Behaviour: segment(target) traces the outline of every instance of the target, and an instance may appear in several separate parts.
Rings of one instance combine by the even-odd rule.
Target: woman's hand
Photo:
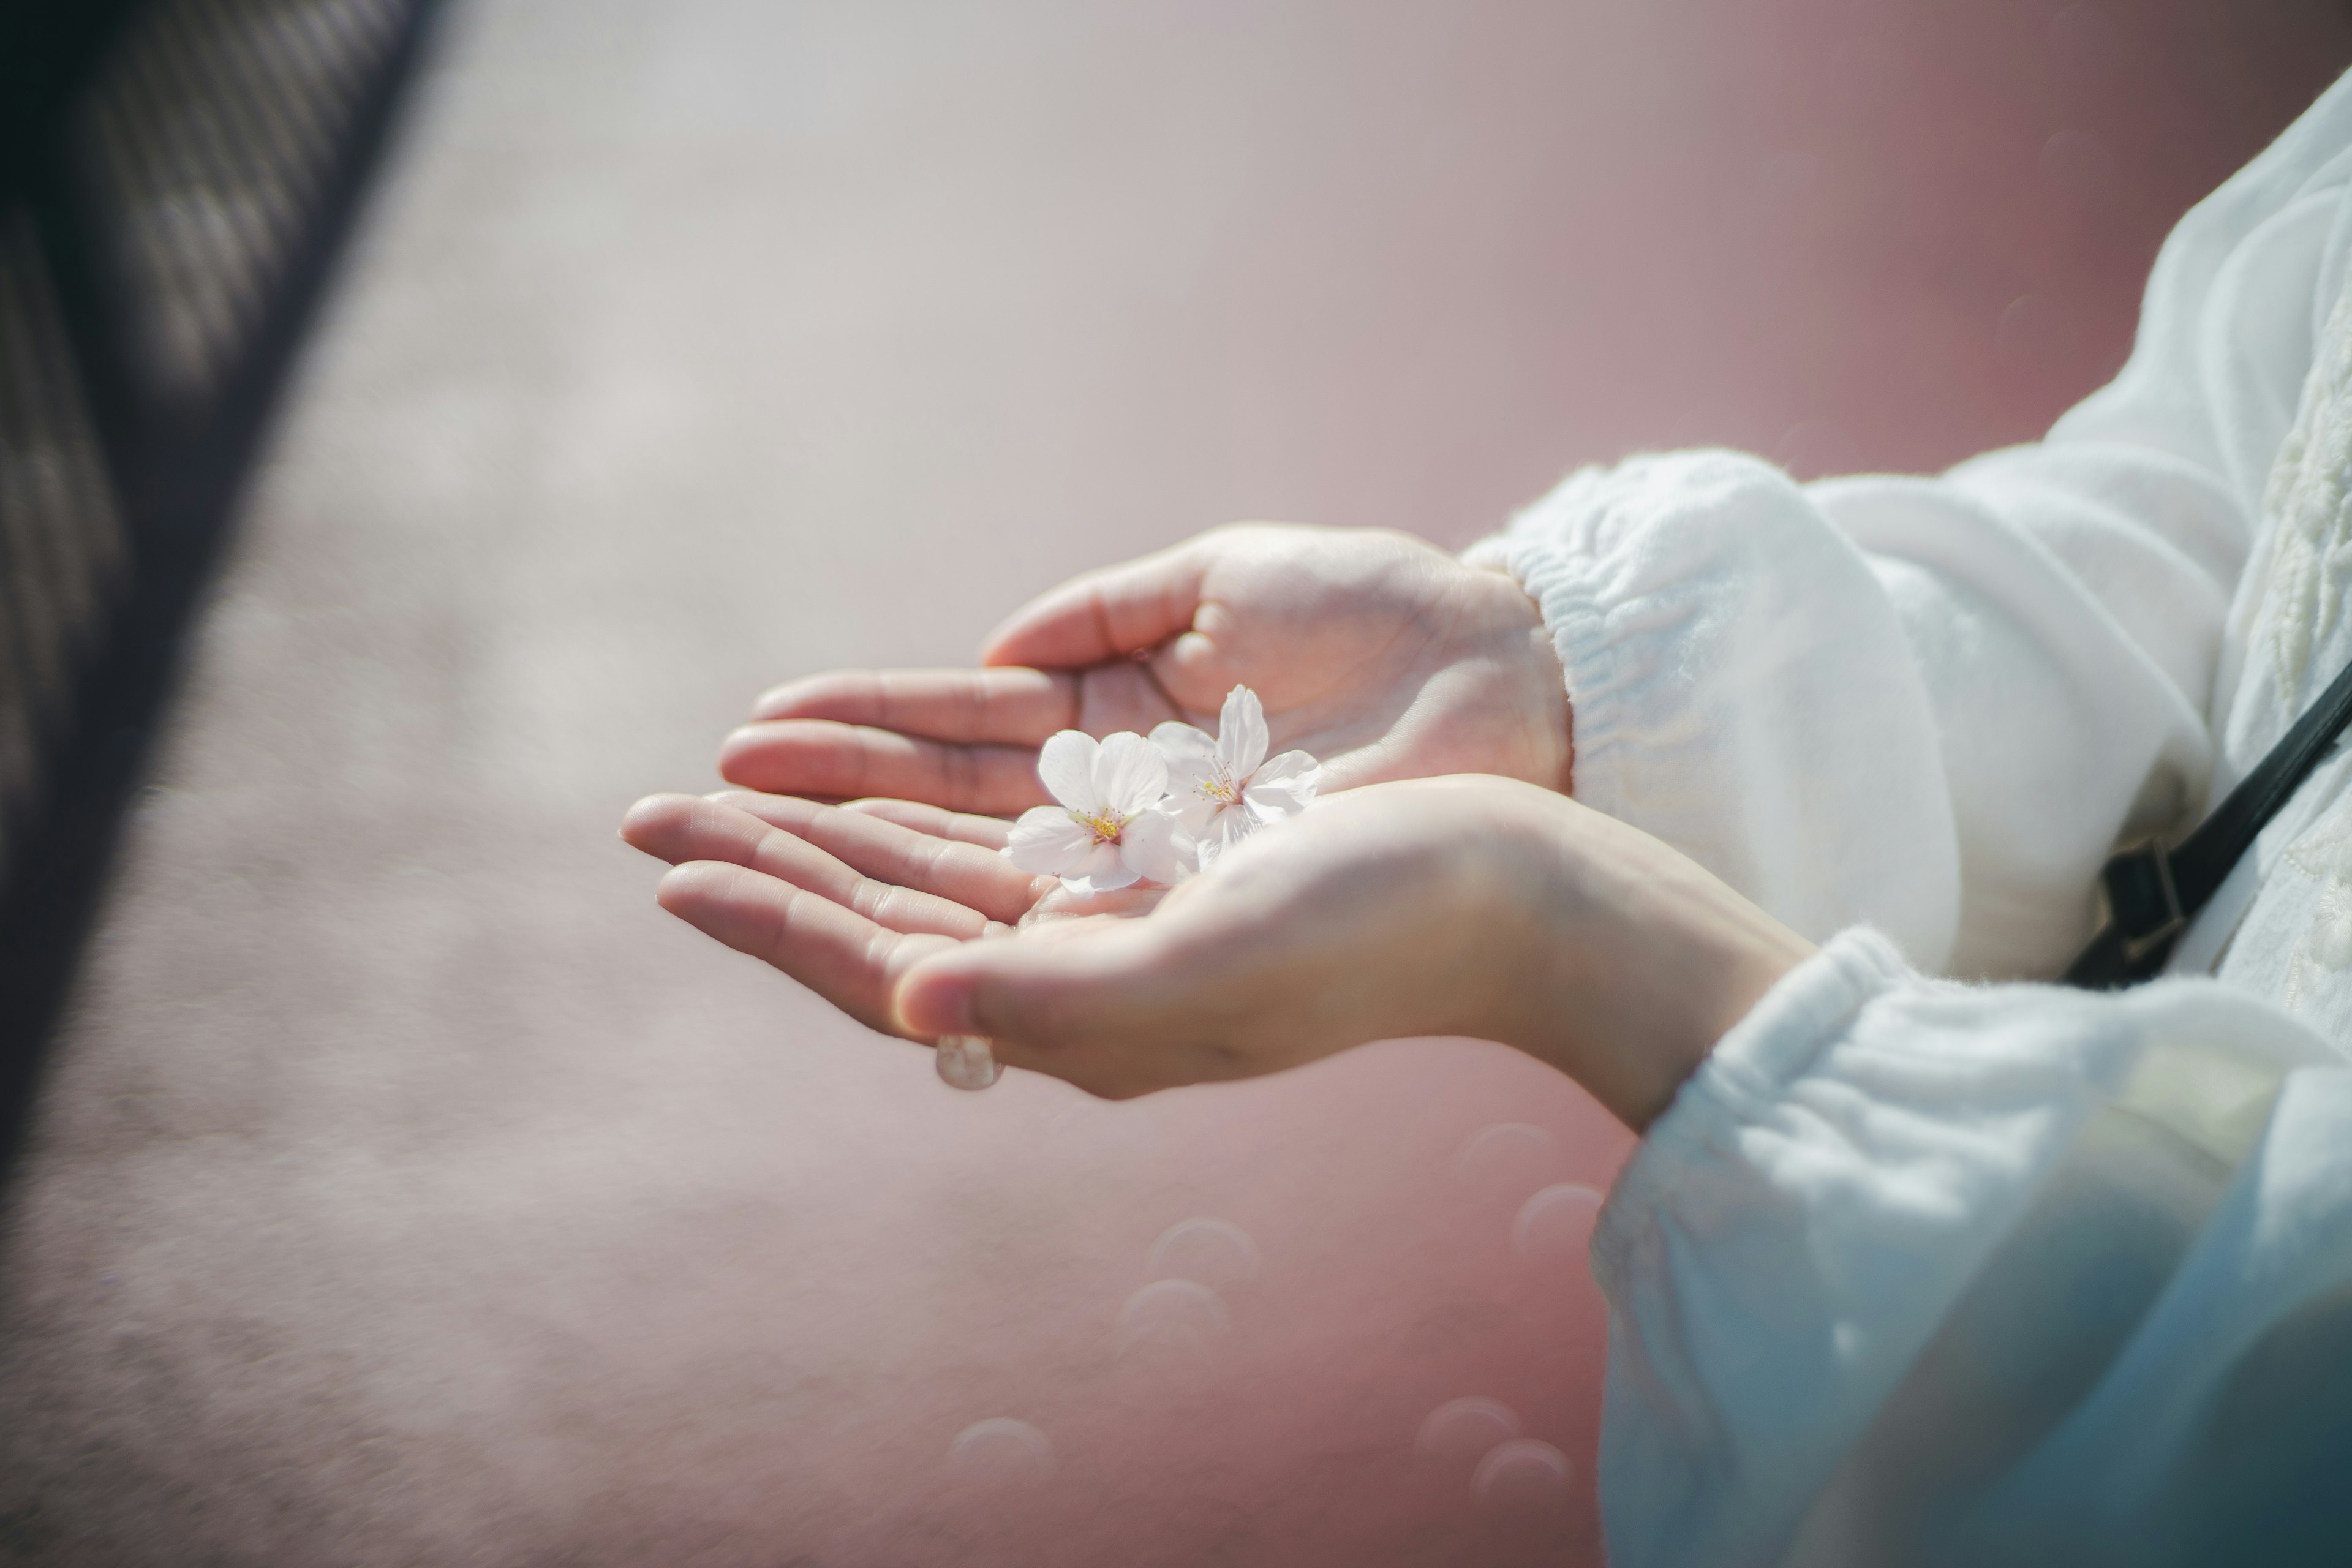
[[[1489,773],[1564,791],[1570,776],[1570,719],[1563,673],[1537,609],[1516,583],[1401,533],[1249,523],[1213,531],[1154,556],[1078,577],[1021,610],[988,641],[982,670],[845,671],[793,682],[770,691],[721,750],[721,776],[751,789],[832,800],[892,795],[970,812],[1011,814],[1045,801],[1035,775],[1036,748],[1055,731],[1074,727],[1099,736],[1175,719],[1209,728],[1232,686],[1248,684],[1264,701],[1275,749],[1304,748],[1322,760],[1326,789],[1456,773]]]
[[[1495,777],[1458,777],[1377,785],[1334,797],[1242,843],[1202,875],[1166,892],[1086,902],[1014,869],[985,847],[1001,829],[926,806],[875,801],[851,810],[751,795],[652,797],[633,809],[623,831],[630,842],[677,865],[659,892],[663,905],[719,940],[772,963],[872,1026],[923,1041],[962,1033],[988,1037],[1003,1063],[1051,1073],[1105,1097],[1279,1070],[1375,1038],[1426,1035],[1474,1035],[1522,1047],[1568,1072],[1633,1127],[1646,1126],[1722,1033],[1809,950],[1803,942],[1657,841],[1544,790]]]

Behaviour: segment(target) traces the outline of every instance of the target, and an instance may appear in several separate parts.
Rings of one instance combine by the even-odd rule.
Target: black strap
[[[2277,815],[2352,721],[2352,667],[2347,667],[2263,760],[2188,838],[2168,851],[2156,839],[2115,855],[2101,872],[2108,921],[2061,977],[2065,984],[2093,989],[2117,989],[2151,977],[2160,971],[2186,925],[2209,901],[2264,826]]]

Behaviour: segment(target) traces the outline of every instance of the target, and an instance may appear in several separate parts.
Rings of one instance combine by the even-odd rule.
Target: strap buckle
[[[2112,857],[2100,873],[2109,922],[2121,939],[2124,959],[2134,967],[2171,942],[2188,923],[2177,889],[2168,852],[2159,841],[2152,839]]]

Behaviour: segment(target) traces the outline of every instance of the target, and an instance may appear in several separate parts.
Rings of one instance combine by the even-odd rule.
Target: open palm
[[[1376,1037],[1495,1030],[1494,1002],[1513,993],[1506,973],[1529,921],[1497,917],[1500,897],[1529,862],[1529,787],[1500,779],[1448,779],[1391,784],[1345,795],[1252,839],[1185,884],[1079,898],[1016,868],[990,847],[1002,825],[898,801],[860,802],[854,809],[737,791],[711,798],[659,795],[638,804],[623,826],[631,844],[674,864],[658,894],[664,906],[720,942],[770,963],[872,1028],[923,1041],[971,1033],[993,1038],[1006,1065],[1040,1069],[1110,1098],[1281,1069]]]
[[[1007,814],[1043,803],[1035,749],[1057,729],[1145,731],[1166,719],[1211,725],[1228,689],[1245,683],[1263,700],[1275,747],[1314,752],[1330,790],[1389,780],[1476,771],[1564,790],[1570,765],[1570,718],[1563,677],[1536,607],[1507,576],[1474,568],[1407,534],[1243,523],[1215,530],[1150,557],[1077,577],[1016,613],[987,643],[981,670],[845,671],[794,681],[769,692],[721,750],[721,775],[752,790],[831,800],[889,795],[965,812]]]

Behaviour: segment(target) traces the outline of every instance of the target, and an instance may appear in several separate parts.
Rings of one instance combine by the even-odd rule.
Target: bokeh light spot
[[[949,1454],[950,1469],[959,1480],[988,1489],[1027,1486],[1049,1478],[1057,1468],[1054,1445],[1037,1427],[1017,1418],[1000,1416],[976,1422],[961,1432],[950,1443]]]
[[[1188,1279],[1158,1279],[1136,1290],[1124,1303],[1118,1318],[1118,1342],[1123,1352],[1147,1341],[1180,1331],[1210,1346],[1223,1336],[1231,1321],[1227,1306],[1216,1291],[1202,1283]]]
[[[1454,1399],[1432,1410],[1420,1425],[1413,1445],[1416,1457],[1457,1466],[1457,1473],[1465,1472],[1497,1446],[1519,1436],[1522,1429],[1517,1415],[1498,1400],[1481,1395]]]
[[[1565,1500],[1573,1468],[1564,1454],[1552,1445],[1528,1438],[1512,1438],[1495,1447],[1479,1463],[1473,1478],[1473,1489],[1482,1507],[1502,1513],[1543,1513],[1556,1510]]]
[[[1212,1216],[1193,1216],[1171,1225],[1158,1238],[1150,1253],[1150,1268],[1156,1280],[1192,1280],[1227,1294],[1255,1280],[1262,1266],[1257,1247],[1247,1233],[1233,1222]]]
[[[1591,1187],[1575,1184],[1557,1184],[1536,1192],[1521,1205],[1512,1226],[1514,1251],[1526,1259],[1580,1258],[1585,1255],[1602,1196]]]
[[[1466,1187],[1483,1194],[1516,1198],[1565,1173],[1565,1157],[1558,1140],[1548,1129],[1527,1123],[1510,1122],[1486,1126],[1469,1136],[1457,1154],[1454,1166],[1456,1178]]]

